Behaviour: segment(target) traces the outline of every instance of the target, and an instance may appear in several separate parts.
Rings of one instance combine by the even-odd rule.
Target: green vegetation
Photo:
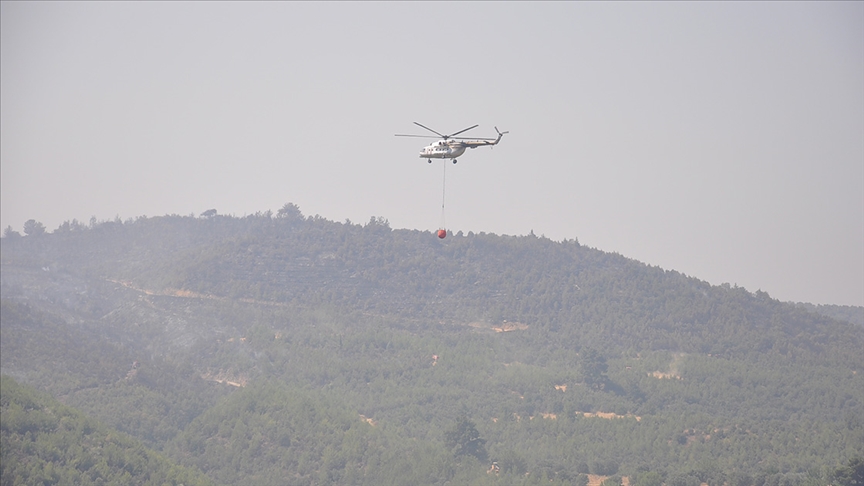
[[[846,464],[836,469],[833,474],[833,478],[836,483],[842,486],[859,486],[864,485],[864,458],[860,457],[854,457]]]
[[[3,376],[0,380],[0,430],[2,434],[2,446],[0,450],[0,475],[3,485],[31,484],[88,485],[108,484],[125,485],[207,485],[212,483],[201,473],[178,466],[160,455],[146,449],[138,442],[106,427],[45,395]]]
[[[607,476],[607,486],[626,476],[634,486],[680,485],[781,486],[854,483],[864,449],[864,328],[854,321],[859,309],[788,304],[732,285],[717,286],[568,241],[468,233],[439,240],[429,232],[393,230],[382,217],[359,225],[304,216],[290,203],[277,212],[234,218],[209,210],[199,218],[174,216],[83,224],[72,221],[55,230],[2,238],[1,365],[3,373],[49,393],[90,417],[94,426],[115,428],[191,470],[199,471],[216,484],[587,484],[587,473]],[[3,484],[23,476],[6,468],[5,424]]]
[[[466,417],[459,417],[453,427],[445,433],[446,447],[451,450],[456,457],[467,455],[473,456],[482,461],[486,460],[488,455],[485,449],[485,440],[481,438],[475,424]]]

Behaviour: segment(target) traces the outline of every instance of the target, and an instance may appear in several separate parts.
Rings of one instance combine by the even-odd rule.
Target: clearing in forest
[[[668,371],[664,372],[658,371],[654,371],[649,375],[659,379],[676,379],[681,380],[682,378],[679,372],[679,364],[682,362],[685,355],[684,353],[675,353],[672,360],[668,366]]]

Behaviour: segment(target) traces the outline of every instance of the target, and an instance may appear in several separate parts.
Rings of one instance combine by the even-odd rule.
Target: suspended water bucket
[[[446,237],[447,233],[448,232],[444,229],[439,229],[437,233],[437,235],[439,239],[443,239]]]

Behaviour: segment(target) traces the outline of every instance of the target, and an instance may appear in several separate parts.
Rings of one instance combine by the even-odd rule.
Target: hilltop
[[[206,217],[170,216],[63,226],[50,233],[2,238],[2,372],[45,391],[225,485],[237,480],[238,456],[260,484],[311,483],[404,484],[391,467],[413,470],[411,484],[428,484],[551,480],[560,484],[579,484],[591,474],[628,476],[647,485],[657,476],[669,483],[799,484],[812,477],[826,482],[834,469],[864,451],[864,328],[854,321],[858,310],[782,303],[766,293],[707,282],[582,245],[575,240],[557,242],[542,237],[457,233],[441,241],[429,232],[392,229],[382,217],[361,225],[304,216],[290,203],[280,210],[240,218],[209,213]],[[482,450],[448,442],[470,425],[482,440]],[[304,407],[320,411],[310,423],[296,421]],[[277,396],[296,397],[295,405],[273,406]],[[376,445],[361,452],[359,443]]]

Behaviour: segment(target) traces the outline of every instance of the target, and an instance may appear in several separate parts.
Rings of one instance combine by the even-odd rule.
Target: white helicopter
[[[414,122],[417,125],[438,135],[441,139],[434,143],[423,148],[419,154],[420,158],[427,158],[430,164],[433,158],[440,159],[451,159],[455,165],[457,162],[457,157],[461,156],[467,148],[475,148],[483,146],[493,146],[499,143],[504,134],[510,133],[508,131],[501,132],[495,127],[498,137],[494,139],[490,138],[469,139],[461,137],[454,137],[454,136],[475,128],[480,125],[475,125],[448,135],[444,135],[421,124]],[[408,135],[396,134],[396,136],[426,138],[437,138],[432,136],[420,135]]]

